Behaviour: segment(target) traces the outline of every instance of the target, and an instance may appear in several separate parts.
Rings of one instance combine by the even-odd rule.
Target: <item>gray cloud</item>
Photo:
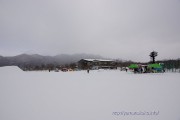
[[[31,52],[52,55],[63,53],[73,54],[74,53],[89,53],[102,55],[106,57],[110,57],[126,59],[130,59],[138,61],[148,61],[149,59],[148,55],[153,49],[159,52],[158,59],[176,58],[180,57],[180,38],[180,23],[179,25],[180,17],[180,0],[100,0],[90,0],[92,1],[84,0],[33,0],[29,1],[19,0],[0,0],[0,54],[5,55],[14,55],[26,52]]]

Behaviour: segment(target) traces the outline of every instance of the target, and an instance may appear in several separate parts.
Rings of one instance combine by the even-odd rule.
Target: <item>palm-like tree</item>
[[[149,56],[150,56],[152,63],[155,63],[155,58],[158,54],[158,52],[154,51],[152,52],[151,52]]]

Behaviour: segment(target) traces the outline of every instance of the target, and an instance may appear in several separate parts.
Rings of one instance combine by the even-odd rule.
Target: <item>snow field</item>
[[[136,74],[128,72],[122,72],[118,70],[96,70],[92,71],[88,74],[86,71],[66,72],[50,72],[46,71],[42,72],[22,72],[19,68],[10,66],[12,67],[0,67],[0,120],[121,120],[119,119],[128,120],[180,120],[180,92],[179,94],[180,88],[180,74],[178,73]],[[121,115],[116,116],[111,113],[116,112],[120,112],[122,111],[132,112],[137,111],[159,111],[159,115],[129,115],[125,116]]]

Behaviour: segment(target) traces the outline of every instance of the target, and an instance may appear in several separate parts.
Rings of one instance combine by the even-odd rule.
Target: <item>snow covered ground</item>
[[[19,68],[10,66],[12,67],[0,67],[0,120],[180,120],[180,73],[168,73],[146,74],[135,74],[128,72],[122,72],[118,70],[99,70],[91,71],[88,75],[86,71],[68,72],[50,72],[46,71],[42,72],[22,72]]]

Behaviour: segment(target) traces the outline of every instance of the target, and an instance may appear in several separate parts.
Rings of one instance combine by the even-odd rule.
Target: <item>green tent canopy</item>
[[[138,67],[138,65],[136,64],[132,64],[128,67],[131,69],[139,68]]]
[[[155,63],[156,64],[150,64],[149,63],[148,68],[161,68],[163,67],[159,64]]]

